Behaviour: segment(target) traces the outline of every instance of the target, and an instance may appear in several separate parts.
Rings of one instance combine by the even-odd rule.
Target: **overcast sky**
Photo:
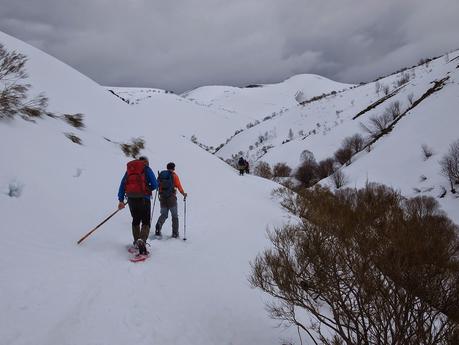
[[[157,87],[181,92],[202,85],[220,84],[240,86],[252,83],[278,82],[298,73],[316,73],[341,82],[355,82],[372,80],[378,76],[415,63],[421,58],[440,54],[459,47],[459,0],[202,0],[0,0],[0,30],[25,41],[62,60],[103,85]]]

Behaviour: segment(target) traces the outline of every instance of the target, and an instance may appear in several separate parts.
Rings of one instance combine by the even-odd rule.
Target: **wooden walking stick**
[[[85,235],[79,240],[78,239],[77,244],[80,244],[88,237],[94,232],[102,225],[115,215],[118,212],[123,209],[118,209],[114,212],[103,221],[99,224],[93,229]],[[125,205],[128,203],[126,202],[123,204]]]

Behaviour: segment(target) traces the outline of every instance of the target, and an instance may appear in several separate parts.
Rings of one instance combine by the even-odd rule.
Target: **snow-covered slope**
[[[242,88],[223,86],[209,86],[201,87],[185,93],[182,96],[195,102],[200,105],[232,113],[243,114],[247,117],[248,122],[260,121],[267,116],[271,116],[275,113],[285,110],[301,102],[316,96],[333,91],[338,91],[349,87],[352,85],[339,83],[320,76],[309,74],[304,74],[300,75],[296,75],[278,84],[263,84]]]
[[[10,122],[0,122],[0,156],[3,163],[0,172],[0,205],[2,238],[0,244],[0,339],[2,344],[246,344],[274,344],[293,335],[288,332],[281,332],[266,315],[261,293],[250,288],[247,279],[250,270],[249,261],[266,245],[265,226],[282,223],[284,215],[276,202],[270,199],[270,193],[275,184],[253,176],[241,178],[227,165],[182,137],[184,129],[193,120],[185,105],[165,94],[159,94],[148,100],[150,107],[134,107],[113,96],[104,88],[53,58],[4,34],[0,34],[1,43],[28,56],[27,69],[35,92],[45,92],[50,100],[50,110],[56,113],[84,113],[86,128],[78,131],[59,119],[46,118],[32,123],[17,119]],[[151,241],[151,260],[142,264],[130,264],[125,247],[131,240],[130,217],[127,209],[119,213],[79,247],[76,241],[115,209],[117,188],[128,159],[122,155],[117,142],[125,142],[134,137],[144,137],[151,167],[155,170],[162,169],[168,161],[175,161],[182,183],[189,194],[187,209],[187,241]],[[83,146],[77,145],[66,138],[64,132],[71,132],[82,138]],[[15,185],[23,191],[19,197],[8,197],[8,190]],[[168,221],[163,231],[167,234],[171,225]],[[180,199],[180,213],[183,218],[183,204]]]

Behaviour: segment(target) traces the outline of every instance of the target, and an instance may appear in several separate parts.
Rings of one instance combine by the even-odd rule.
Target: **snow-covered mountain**
[[[28,56],[27,70],[34,93],[45,92],[50,101],[49,110],[56,114],[83,113],[86,128],[79,130],[56,118],[45,117],[33,123],[18,119],[0,122],[0,156],[3,162],[0,171],[0,204],[2,239],[0,243],[0,339],[2,344],[213,344],[275,344],[280,338],[294,337],[292,333],[279,330],[265,313],[262,293],[249,287],[250,260],[267,244],[265,227],[282,223],[285,215],[270,195],[275,183],[252,176],[241,178],[226,164],[182,137],[198,119],[193,118],[196,105],[187,108],[187,102],[171,94],[159,93],[147,101],[149,106],[130,106],[88,78],[46,54],[7,35],[0,33],[0,42],[9,50],[16,50]],[[75,241],[115,210],[117,204],[116,193],[128,159],[122,153],[118,144],[142,136],[153,170],[163,169],[168,161],[174,161],[185,189],[189,194],[187,205],[187,241],[151,241],[151,260],[143,264],[131,264],[125,246],[131,242],[131,219],[128,210],[122,211],[78,247]],[[70,132],[82,139],[82,146],[70,141],[65,134]],[[7,195],[11,188],[18,188],[20,196],[14,198]],[[169,220],[163,229],[166,235],[171,226]],[[180,216],[183,221],[183,203],[180,199]],[[159,214],[157,204],[154,219]]]

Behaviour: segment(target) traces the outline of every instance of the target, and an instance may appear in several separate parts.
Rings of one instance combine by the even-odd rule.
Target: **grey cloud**
[[[0,0],[0,30],[24,40],[57,57],[102,84],[112,85],[157,87],[182,91],[201,85],[216,84],[242,85],[263,82],[277,82],[299,73],[314,73],[345,82],[354,82],[373,79],[379,75],[414,63],[421,57],[434,55],[457,47],[459,4],[456,0],[403,0],[368,1],[350,0],[263,0],[187,0],[154,1],[150,0],[75,0]]]

